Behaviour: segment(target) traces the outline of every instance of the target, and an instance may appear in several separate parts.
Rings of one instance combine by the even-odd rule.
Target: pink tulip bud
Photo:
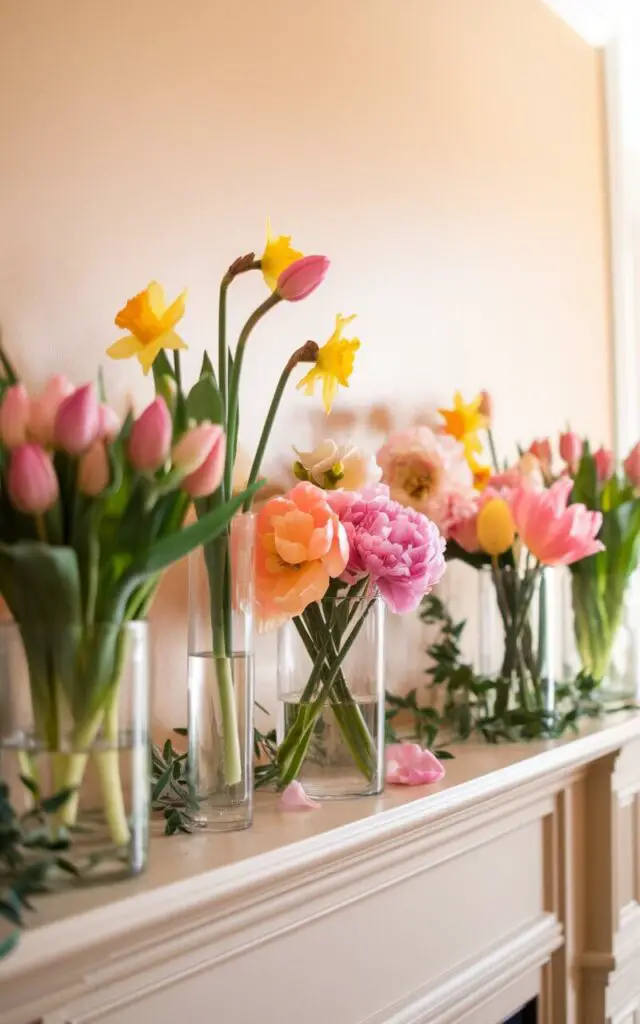
[[[183,490],[193,499],[208,496],[219,488],[224,470],[226,446],[226,439],[224,434],[220,429],[220,433],[209,454],[199,469],[184,478],[181,485]]]
[[[88,497],[94,497],[100,494],[109,484],[111,477],[108,455],[103,441],[96,439],[87,451],[83,453],[79,460],[77,481],[78,491]]]
[[[98,437],[108,442],[113,441],[120,431],[121,427],[121,422],[119,416],[111,407],[103,403],[99,407],[99,424]]]
[[[615,469],[615,457],[612,450],[602,447],[595,452],[593,457],[596,469],[597,477],[600,482],[605,482],[612,477]]]
[[[27,429],[30,413],[30,399],[24,386],[18,383],[8,388],[0,407],[0,437],[5,446],[10,449],[25,443],[27,436]]]
[[[560,435],[559,444],[559,449],[560,455],[568,467],[571,474],[575,473],[578,467],[581,458],[583,446],[581,438],[574,432],[568,431]]]
[[[53,438],[55,418],[62,401],[70,395],[74,389],[71,383],[62,375],[55,375],[50,378],[41,394],[31,402],[31,406],[28,430],[29,438],[34,441],[46,447],[53,445]]]
[[[37,515],[45,512],[55,504],[59,493],[57,477],[50,457],[39,445],[28,443],[19,446],[12,451],[7,481],[8,493],[11,501],[18,510],[31,515]]]
[[[331,262],[324,256],[316,255],[310,255],[295,261],[280,274],[277,284],[277,291],[283,300],[294,302],[302,300],[310,294],[322,283]]]
[[[143,412],[133,425],[128,446],[128,453],[130,461],[134,468],[141,472],[154,472],[164,464],[169,454],[172,435],[172,421],[166,403],[162,397],[157,397]]]
[[[628,480],[636,488],[640,487],[640,442],[638,442],[631,451],[623,463],[624,470]]]
[[[491,425],[493,417],[493,402],[491,394],[485,390],[480,391],[480,403],[478,408],[478,412],[487,419],[489,426]]]
[[[551,465],[552,455],[551,445],[548,438],[534,440],[528,451],[537,458],[544,473],[548,471]]]
[[[207,421],[205,421],[186,432],[173,447],[172,458],[174,467],[182,472],[183,476],[191,475],[202,466],[223,433],[222,428]]]
[[[93,384],[89,384],[75,390],[72,394],[63,400],[59,407],[55,418],[54,429],[54,443],[71,455],[77,456],[88,449],[98,435],[99,429],[99,410]]]

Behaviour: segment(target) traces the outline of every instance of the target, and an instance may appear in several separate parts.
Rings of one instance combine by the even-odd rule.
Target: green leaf
[[[61,790],[50,797],[41,800],[40,806],[45,813],[49,814],[53,813],[66,804],[70,797],[75,792],[74,788],[67,787]]]
[[[158,381],[164,376],[168,376],[175,380],[175,372],[164,350],[161,350],[156,357],[153,363],[152,368],[156,390]]]
[[[213,376],[208,374],[200,377],[191,390],[187,398],[187,411],[189,419],[200,423],[206,420],[216,424],[223,424],[223,408],[221,395]]]
[[[188,729],[183,727],[173,728],[173,732],[178,735],[185,737],[188,736]]]
[[[22,541],[11,545],[0,542],[0,589],[15,619],[21,626],[36,619],[47,624],[51,629],[55,625],[69,625],[81,622],[80,579],[76,551],[69,547],[52,546],[35,541]]]
[[[17,928],[1,941],[0,939],[0,960],[7,956],[9,953],[13,951],[18,944],[20,937],[20,932],[19,928]]]
[[[216,379],[215,371],[211,360],[206,350],[204,350],[200,373],[200,377],[211,376],[215,383]]]

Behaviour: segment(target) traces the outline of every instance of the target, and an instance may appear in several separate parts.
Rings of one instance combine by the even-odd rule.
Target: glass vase
[[[70,626],[58,623],[39,623],[35,621],[23,624],[9,623],[0,624],[0,776],[9,786],[11,802],[17,814],[24,815],[24,831],[38,830],[46,843],[52,843],[67,867],[65,872],[53,863],[48,885],[67,878],[89,883],[134,875],[143,870],[147,860],[150,786],[149,771],[149,670],[147,623],[133,621],[123,625]]]
[[[479,621],[477,669],[481,675],[497,683],[489,692],[493,705],[485,709],[488,718],[515,727],[523,738],[553,732],[556,716],[556,682],[561,678],[560,608],[557,570],[538,566],[521,572],[512,567],[483,567],[478,572]]]
[[[194,820],[200,827],[215,831],[227,831],[246,828],[251,824],[253,799],[253,711],[254,695],[253,596],[255,516],[247,513],[235,517],[224,534],[189,557],[188,734],[189,782]]]
[[[610,703],[626,702],[637,699],[640,670],[639,630],[640,626],[640,577],[637,572],[629,576],[590,572],[586,563],[592,559],[563,571],[564,675],[567,680],[573,680],[580,674],[592,680],[601,699]]]
[[[348,593],[344,596],[332,596],[311,605],[298,617],[288,622],[280,629],[278,637],[278,694],[279,698],[278,747],[279,787],[283,788],[293,780],[301,782],[309,796],[324,799],[374,795],[383,790],[384,726],[384,605],[378,597],[350,597]]]

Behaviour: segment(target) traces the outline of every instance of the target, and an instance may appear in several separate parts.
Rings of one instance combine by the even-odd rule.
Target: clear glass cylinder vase
[[[524,738],[553,732],[556,719],[556,684],[562,677],[561,611],[558,572],[554,568],[539,567],[521,572],[512,567],[483,567],[478,572],[478,647],[477,668],[480,675],[497,683],[487,693],[492,703],[484,709],[487,718],[499,727],[503,723]]]
[[[28,623],[3,623],[0,627],[0,776],[9,787],[11,803],[23,820],[24,834],[37,830],[46,843],[51,842],[62,860],[53,862],[48,884],[71,880],[89,883],[133,875],[141,872],[147,863],[150,789],[149,766],[149,660],[147,624],[139,621],[120,625],[67,626],[58,622],[40,623],[35,620]],[[43,849],[33,849],[41,859]]]
[[[221,536],[191,555],[189,561],[188,732],[188,766],[193,818],[199,826],[215,831],[227,831],[246,828],[251,824],[253,801],[253,714],[254,692],[253,602],[255,515],[247,513],[235,517]]]
[[[298,617],[288,622],[280,629],[278,637],[278,764],[280,789],[295,780],[301,782],[309,795],[320,800],[378,794],[383,790],[384,728],[384,605],[378,597],[351,597],[332,597],[311,605]]]

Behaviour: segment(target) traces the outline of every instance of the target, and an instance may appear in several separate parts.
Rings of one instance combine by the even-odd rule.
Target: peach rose
[[[331,578],[341,576],[346,566],[350,554],[346,531],[327,502],[325,492],[309,482],[301,482],[285,495],[270,499],[259,512],[257,522],[256,566],[256,597],[258,616],[263,625],[274,626],[291,617],[301,614],[306,607],[324,597]]]

